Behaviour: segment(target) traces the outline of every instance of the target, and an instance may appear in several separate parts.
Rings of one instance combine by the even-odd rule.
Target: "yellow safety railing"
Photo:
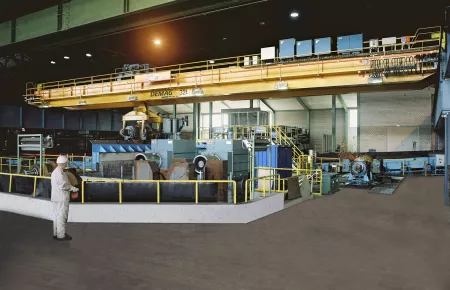
[[[320,163],[320,169],[322,169],[322,166],[324,162],[329,161],[332,163],[337,163],[337,166],[341,166],[341,160],[340,158],[328,157],[316,157],[316,161],[317,159]]]
[[[199,183],[229,183],[233,184],[233,203],[237,205],[237,186],[236,181],[232,180],[126,180],[94,179],[87,179],[82,181],[81,188],[81,203],[84,204],[85,202],[85,183],[117,183],[119,187],[119,203],[122,204],[123,200],[123,194],[122,185],[125,183],[153,183],[157,185],[157,204],[159,204],[161,200],[160,185],[162,183],[195,183],[195,203],[198,204],[199,202]]]
[[[292,152],[293,160],[295,160],[298,168],[302,167],[301,166],[302,160],[303,153],[296,145],[292,140],[292,138],[288,137],[282,126],[273,126],[274,130],[276,134],[276,139],[278,144],[283,145],[287,145],[292,147]]]
[[[32,196],[35,197],[36,197],[36,193],[37,179],[50,179],[50,177],[43,176],[25,175],[9,173],[6,173],[0,172],[0,175],[4,175],[9,176],[9,192],[11,193],[12,191],[13,177],[18,177],[33,178],[34,180],[33,191]]]
[[[322,174],[323,174],[322,170],[318,169],[309,169],[287,168],[281,168],[259,167],[255,167],[255,169],[270,170],[272,170],[274,175],[278,175],[280,174],[275,174],[277,170],[278,171],[292,171],[294,177],[295,176],[305,175],[309,178],[307,179],[312,178],[314,184],[318,185],[318,191],[313,191],[312,194],[315,195],[322,195]],[[286,187],[285,183],[287,182],[288,178],[280,178],[279,181],[282,184],[278,184],[278,190],[273,190],[271,191],[278,192],[286,192]]]
[[[4,165],[8,168],[8,172],[11,173],[13,168],[18,169],[18,165],[20,162],[20,168],[31,169],[33,165],[38,164],[38,155],[34,154],[26,154],[26,153],[19,157],[0,157],[0,172],[3,172]],[[68,159],[68,167],[76,167],[81,170],[84,174],[86,172],[92,171],[93,165],[92,156],[82,155],[78,155],[71,154],[67,155]],[[48,154],[43,154],[43,160],[44,164],[48,163],[52,161],[56,163],[57,157],[60,155]],[[81,168],[76,164],[81,164]]]
[[[150,72],[146,69],[128,71],[134,75],[125,78],[121,73],[114,73],[43,83],[38,84],[28,83],[26,87],[25,100],[30,103],[39,103],[44,96],[52,97],[51,90],[58,89],[58,96],[54,95],[55,98],[77,98],[82,96],[112,94],[120,92],[133,92],[152,89],[154,85],[152,81],[139,79],[139,74],[150,73],[168,73],[167,81],[170,88],[177,87],[182,83],[184,85],[217,84],[224,82],[229,82],[231,78],[238,82],[244,78],[239,71],[230,71],[230,68],[248,67],[250,69],[255,66],[262,71],[260,80],[264,81],[264,62],[260,60],[260,54],[255,54],[217,59],[151,68]],[[390,45],[381,45],[374,47],[369,47],[369,41],[364,41],[361,51],[370,55],[370,57],[384,56],[388,53],[397,53],[413,51],[418,52],[438,50],[442,40],[433,36],[442,32],[437,28],[431,31],[418,30],[414,36],[409,36],[408,43],[397,43]],[[320,73],[320,62],[328,61],[324,56],[311,56],[311,61],[302,65],[310,65]],[[246,58],[258,55],[258,62],[254,65],[246,64]],[[283,59],[276,57],[271,63],[287,66],[291,64],[283,64]],[[330,51],[330,54],[338,54],[346,51]],[[285,76],[280,74],[280,78]]]
[[[262,137],[268,139],[270,138],[271,126],[269,125],[263,125],[259,126],[231,126],[209,127],[201,127],[199,133],[199,141],[204,141],[214,139],[228,139],[228,134],[232,133],[232,139],[237,140],[243,137],[249,138],[251,136],[257,134]]]
[[[4,172],[3,171],[4,166],[8,167],[8,172],[12,174],[12,169],[15,168],[17,169],[19,166],[19,162],[21,163],[19,167],[24,168],[30,169],[36,162],[35,158],[25,158],[9,157],[0,157],[0,172]],[[25,164],[22,163],[26,162],[25,163]]]
[[[262,188],[254,188],[254,191],[263,191],[263,195],[264,199],[266,196],[266,192],[278,192],[274,189],[271,189],[272,183],[274,181],[278,181],[278,185],[281,185],[281,181],[280,174],[273,174],[271,175],[265,176],[248,179],[245,182],[245,202],[248,202],[250,196],[249,195],[249,186],[250,182],[258,181],[262,181]],[[269,184],[270,188],[266,188],[266,181],[269,181]]]

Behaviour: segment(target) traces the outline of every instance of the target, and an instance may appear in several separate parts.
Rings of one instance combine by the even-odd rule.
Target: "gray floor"
[[[0,289],[77,289],[203,289],[207,290],[274,289],[356,289],[360,290],[377,289],[450,289],[450,210],[443,206],[443,178],[437,177],[406,178],[393,196],[369,194],[361,190],[346,189],[332,196],[306,202],[248,225],[141,225],[69,224],[68,231],[75,238],[71,243],[54,242],[51,237],[52,226],[50,222],[0,212]]]

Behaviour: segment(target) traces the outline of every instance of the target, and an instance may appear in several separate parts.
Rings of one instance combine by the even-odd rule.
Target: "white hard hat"
[[[66,156],[62,155],[60,155],[57,159],[56,163],[58,164],[62,164],[67,163],[68,160]]]

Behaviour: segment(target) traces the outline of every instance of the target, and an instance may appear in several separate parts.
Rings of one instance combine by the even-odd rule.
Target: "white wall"
[[[307,112],[303,110],[300,110],[296,111],[276,111],[274,115],[275,115],[275,125],[297,126],[300,127],[306,128],[308,123],[307,116]]]
[[[323,152],[323,135],[325,134],[332,135],[332,114],[330,109],[325,109],[323,110],[310,110],[311,118],[311,147],[319,152]],[[307,128],[307,115],[306,111],[277,111],[275,114],[275,125],[299,126],[299,127]],[[341,145],[345,138],[345,111],[342,109],[336,109],[336,139],[337,145]]]
[[[370,93],[360,95],[360,143],[360,151],[365,152],[370,149],[374,149],[379,152],[404,151],[413,151],[413,142],[416,142],[416,150],[431,150],[432,143],[431,140],[432,135],[431,116],[431,91],[427,89],[420,91]]]

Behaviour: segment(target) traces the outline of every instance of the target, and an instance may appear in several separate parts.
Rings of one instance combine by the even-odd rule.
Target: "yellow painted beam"
[[[117,81],[112,75],[101,76],[70,81],[57,82],[43,85],[33,92],[32,98],[38,97],[40,101],[33,104],[41,107],[43,102],[50,107],[64,107],[78,110],[126,107],[131,107],[143,102],[149,105],[174,104],[240,99],[255,99],[300,96],[308,96],[351,92],[374,91],[422,86],[434,72],[434,67],[427,67],[423,74],[414,74],[384,78],[381,84],[369,84],[367,73],[370,69],[370,61],[375,59],[382,60],[393,58],[432,54],[438,51],[430,50],[372,57],[359,57],[279,64],[270,66],[242,67],[235,65],[228,67],[215,68],[210,66],[203,70],[190,71],[186,72],[165,70],[137,75],[130,79]],[[288,88],[281,90],[275,88],[280,82],[285,83]]]
[[[334,76],[293,80],[287,80],[289,90],[274,90],[277,81],[269,81],[253,83],[232,84],[217,86],[208,86],[202,87],[203,92],[203,96],[183,96],[180,89],[173,89],[165,90],[165,92],[170,92],[170,96],[160,97],[151,96],[151,92],[137,92],[132,95],[128,93],[101,95],[90,96],[86,98],[86,105],[78,105],[78,100],[73,98],[49,100],[48,101],[50,107],[70,107],[77,110],[90,109],[129,107],[135,106],[136,102],[132,102],[128,101],[130,96],[136,97],[139,102],[144,102],[148,105],[181,104],[185,103],[218,101],[223,100],[277,98],[283,98],[297,96],[310,96],[337,93],[380,91],[413,88],[422,88],[428,86],[427,78],[433,74],[427,74],[423,75],[413,75],[401,77],[393,77],[380,84],[368,84],[368,76],[363,77],[358,75]]]

